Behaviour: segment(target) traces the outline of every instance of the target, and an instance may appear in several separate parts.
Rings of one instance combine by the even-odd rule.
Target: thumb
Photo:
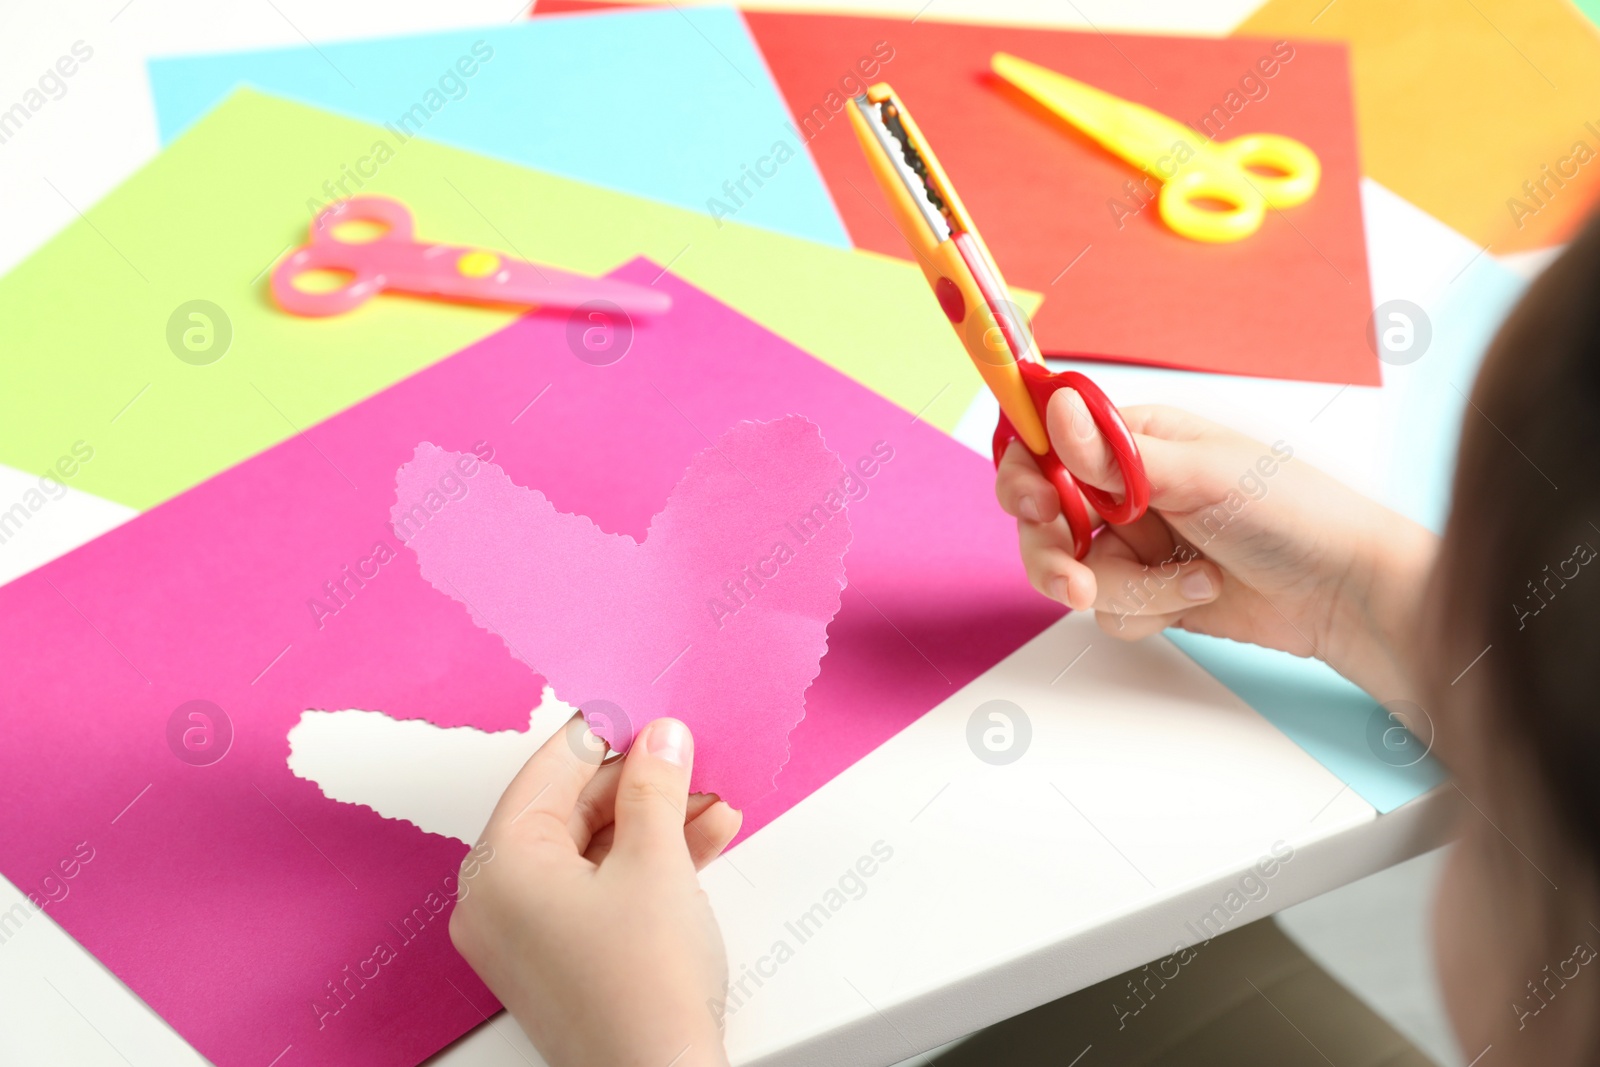
[[[1112,449],[1095,424],[1086,404],[1076,389],[1065,387],[1057,390],[1049,399],[1045,420],[1048,437],[1061,462],[1076,480],[1119,496],[1126,487]]]
[[[1149,507],[1161,511],[1184,511],[1209,501],[1215,479],[1217,458],[1209,444],[1211,426],[1189,414],[1152,406],[1137,406],[1119,410],[1134,438],[1152,488]],[[1064,387],[1051,396],[1046,411],[1046,427],[1051,443],[1063,465],[1077,480],[1120,497],[1126,487],[1114,452],[1095,424],[1085,402],[1075,389]]]
[[[649,723],[634,742],[624,760],[617,788],[613,854],[634,859],[654,860],[675,855],[687,861],[689,855],[684,833],[694,743],[687,725],[674,718],[660,718]]]

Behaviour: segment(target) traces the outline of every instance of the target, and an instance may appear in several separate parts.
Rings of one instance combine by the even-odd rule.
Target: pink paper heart
[[[843,464],[810,421],[794,415],[770,422],[740,422],[694,458],[641,542],[602,530],[585,516],[561,513],[539,490],[516,486],[499,467],[424,442],[397,475],[397,500],[390,517],[396,533],[416,554],[424,578],[466,607],[478,625],[500,636],[514,656],[545,677],[558,698],[583,710],[592,730],[620,751],[650,721],[668,714],[686,721],[697,739],[692,787],[741,807],[771,790],[776,773],[788,759],[788,735],[804,716],[804,693],[818,674],[845,581],[843,558],[851,539]]]

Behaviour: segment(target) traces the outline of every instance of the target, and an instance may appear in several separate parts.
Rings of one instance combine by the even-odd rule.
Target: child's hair
[[[1481,787],[1486,796],[1467,795],[1486,815],[1510,819],[1498,828],[1514,847],[1590,885],[1600,865],[1600,558],[1600,222],[1598,215],[1533,285],[1497,335],[1465,411],[1453,506],[1430,596],[1429,680],[1442,740],[1451,727],[1473,735],[1456,770],[1464,791]],[[1544,910],[1548,921],[1579,902],[1569,898]],[[1543,881],[1562,881],[1554,870],[1542,869]]]

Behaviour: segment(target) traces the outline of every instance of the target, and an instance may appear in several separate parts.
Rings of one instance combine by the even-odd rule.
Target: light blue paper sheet
[[[1403,708],[1395,719],[1370,696],[1322,662],[1228,640],[1168,629],[1165,636],[1375,808],[1385,814],[1419,796],[1448,778],[1445,769],[1427,751],[1427,730],[1419,729],[1420,740],[1401,734],[1395,726],[1416,713]]]
[[[512,162],[706,213],[713,197],[733,211],[720,217],[847,249],[850,241],[804,142],[789,131],[790,115],[741,17],[732,8],[694,7],[540,19],[462,31],[258,51],[152,59],[149,74],[163,143],[169,142],[241,83],[392,128],[398,141],[414,134]],[[359,187],[348,178],[344,190],[328,197],[352,195]]]
[[[1427,308],[1433,333],[1432,345],[1421,359],[1405,366],[1385,366],[1385,390],[1396,391],[1396,434],[1388,488],[1382,499],[1385,504],[1437,532],[1442,532],[1449,508],[1451,487],[1463,418],[1483,419],[1467,405],[1480,365],[1493,336],[1525,288],[1524,279],[1485,255],[1452,281],[1434,307]]]

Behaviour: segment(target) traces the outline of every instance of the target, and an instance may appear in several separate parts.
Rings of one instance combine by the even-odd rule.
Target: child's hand
[[[718,855],[740,828],[741,815],[714,797],[688,796],[693,740],[683,723],[665,718],[648,724],[623,761],[600,768],[582,719],[575,717],[531,758],[508,788],[490,819],[470,877],[463,871],[461,898],[449,923],[453,943],[525,1030],[551,1067],[606,1065],[697,1067],[726,1064],[718,1021],[726,986],[726,953],[707,898],[697,883],[696,870]]]
[[[1100,532],[1083,563],[1074,560],[1072,542],[1054,490],[1019,441],[1011,444],[997,474],[996,493],[1004,509],[1018,519],[1022,556],[1031,582],[1039,591],[1078,610],[1094,609],[1106,633],[1132,640],[1171,626],[1322,658],[1383,700],[1409,692],[1403,654],[1394,649],[1407,644],[1436,541],[1427,531],[1293,459],[1289,442],[1268,446],[1182,411],[1149,405],[1122,411],[1139,447],[1153,487],[1150,511],[1136,523]],[[1074,389],[1058,390],[1047,408],[1046,426],[1059,457],[1075,478],[1119,495],[1124,487],[1113,456]]]

